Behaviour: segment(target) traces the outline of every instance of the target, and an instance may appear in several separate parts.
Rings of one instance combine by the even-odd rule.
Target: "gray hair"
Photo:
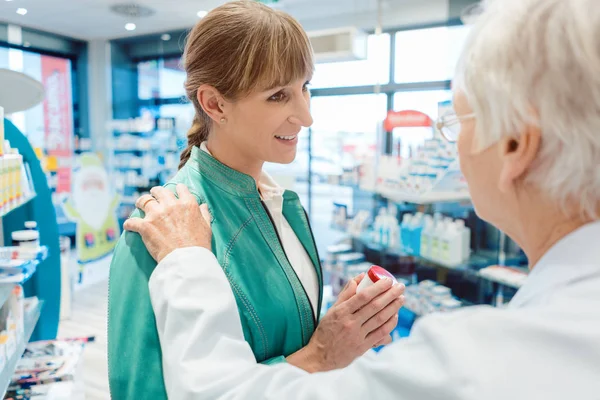
[[[459,62],[454,87],[464,92],[476,116],[477,143],[480,149],[492,144],[504,137],[518,134],[528,125],[538,126],[543,134],[541,151],[527,177],[528,181],[536,185],[564,205],[568,201],[578,201],[583,214],[593,219],[598,218],[597,210],[600,200],[600,0],[491,0],[483,3],[484,12],[475,22]]]

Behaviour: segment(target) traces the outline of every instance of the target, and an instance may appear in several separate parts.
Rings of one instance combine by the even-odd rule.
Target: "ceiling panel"
[[[86,40],[90,39],[119,38],[192,27],[197,21],[196,13],[200,10],[209,10],[225,2],[221,0],[135,0],[138,4],[152,8],[157,12],[152,17],[130,20],[109,11],[111,6],[128,0],[16,0],[10,1],[0,0],[0,21],[24,26]],[[376,23],[377,0],[282,0],[277,7],[283,9],[297,18],[306,26],[318,26],[320,30],[330,26],[351,25],[374,27]],[[421,11],[426,4],[432,11],[432,17],[437,18],[447,12],[447,0],[381,0],[385,15],[401,15],[401,10],[409,10],[417,5]],[[124,26],[128,21],[136,23],[137,29],[132,32],[125,31]],[[15,10],[20,7],[25,7],[29,12],[24,16],[18,15]],[[395,22],[386,20],[386,26]],[[401,17],[406,20],[406,14]]]

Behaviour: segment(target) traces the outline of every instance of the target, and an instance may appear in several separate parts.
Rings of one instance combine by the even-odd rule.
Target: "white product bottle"
[[[452,222],[449,226],[448,231],[446,237],[448,241],[447,258],[445,261],[450,265],[455,266],[460,264],[464,260],[463,235],[462,229],[457,222]]]
[[[455,221],[456,226],[457,230],[461,236],[461,262],[466,260],[470,257],[471,249],[471,233],[469,228],[465,226],[465,221],[460,219]]]
[[[431,254],[431,259],[437,261],[441,260],[442,256],[442,239],[445,233],[446,229],[446,220],[438,220],[433,231],[432,237]]]
[[[389,247],[392,248],[397,248],[399,247],[401,242],[400,237],[400,227],[395,216],[391,215],[389,216],[390,234],[390,240]]]
[[[405,214],[402,221],[401,228],[401,245],[404,251],[412,254],[412,251],[410,237],[410,230],[412,222],[413,215],[409,214]]]
[[[421,235],[421,247],[420,252],[422,257],[430,258],[432,237],[434,225],[434,219],[428,215],[424,217],[424,226]]]
[[[393,275],[383,268],[379,266],[373,265],[366,273],[364,277],[356,289],[356,294],[363,290],[373,285],[382,279],[388,279],[392,281],[393,285],[397,284],[397,280]]]

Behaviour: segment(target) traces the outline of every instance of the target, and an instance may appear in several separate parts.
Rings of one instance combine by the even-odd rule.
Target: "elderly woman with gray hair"
[[[529,278],[506,308],[473,307],[448,314],[428,316],[419,320],[409,338],[390,345],[375,356],[364,356],[345,369],[312,375],[289,365],[270,367],[256,364],[238,325],[200,343],[194,341],[209,326],[224,318],[237,318],[237,309],[226,278],[216,262],[198,274],[190,261],[194,253],[210,246],[210,233],[205,223],[199,218],[179,218],[180,213],[197,213],[193,207],[166,207],[131,225],[159,254],[168,254],[154,273],[161,274],[151,292],[155,314],[160,321],[188,321],[180,326],[163,327],[163,332],[185,330],[187,343],[175,343],[165,349],[195,363],[197,399],[541,399],[591,399],[600,396],[600,7],[597,0],[496,0],[487,3],[465,46],[453,86],[455,114],[443,117],[438,125],[444,136],[457,142],[462,171],[467,179],[477,213],[513,238],[527,254],[531,272]],[[236,342],[236,351],[220,351],[221,342]],[[202,287],[215,296],[212,302],[195,300],[203,296]],[[200,225],[206,228],[203,235],[191,235]],[[180,221],[176,231],[167,221]]]

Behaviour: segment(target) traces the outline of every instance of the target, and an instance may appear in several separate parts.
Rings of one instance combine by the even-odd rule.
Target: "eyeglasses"
[[[450,142],[456,142],[458,138],[460,131],[460,122],[466,120],[471,119],[476,117],[474,113],[458,116],[455,112],[451,111],[446,114],[442,116],[437,120],[436,125],[437,128],[445,139]]]

